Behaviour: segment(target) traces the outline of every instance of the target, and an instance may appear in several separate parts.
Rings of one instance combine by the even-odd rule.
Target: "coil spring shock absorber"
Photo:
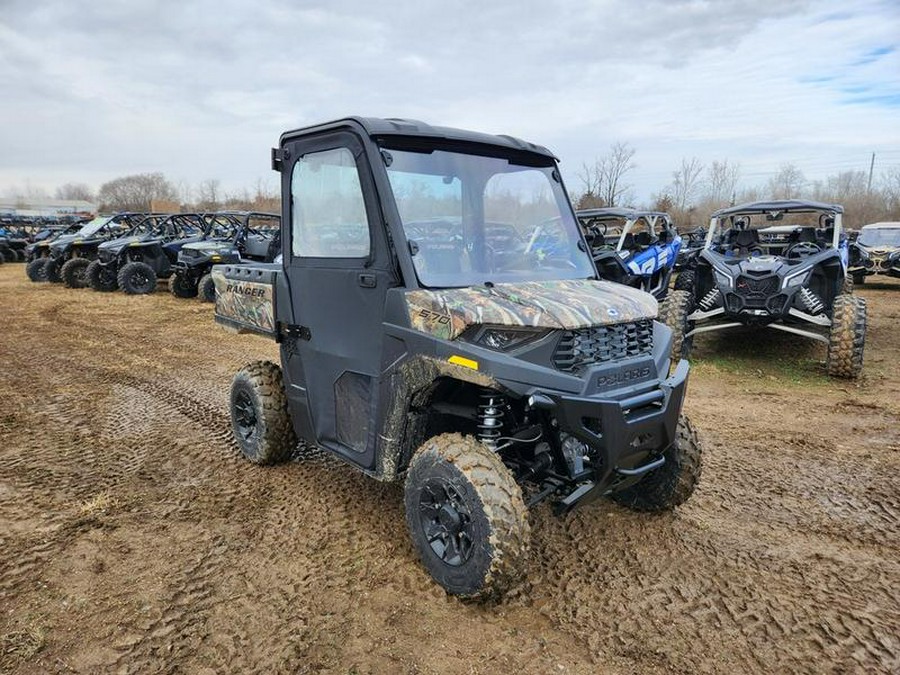
[[[701,310],[706,311],[710,310],[714,305],[719,295],[719,291],[718,288],[714,288],[707,293],[698,303]]]
[[[505,396],[489,389],[485,389],[481,392],[478,410],[478,439],[495,453],[503,425],[503,415],[507,406]]]
[[[808,311],[811,314],[815,315],[821,313],[825,307],[820,297],[805,286],[802,286],[799,291],[799,294],[801,301]]]

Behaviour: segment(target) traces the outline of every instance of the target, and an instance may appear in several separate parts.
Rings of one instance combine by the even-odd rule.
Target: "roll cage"
[[[784,200],[748,203],[719,210],[712,214],[703,249],[726,255],[746,256],[759,255],[790,256],[791,251],[799,249],[801,245],[815,244],[820,250],[840,248],[843,234],[842,225],[843,206],[804,200]],[[784,220],[785,216],[792,216],[795,222],[791,225],[776,225]],[[764,223],[774,223],[763,227],[758,227]]]

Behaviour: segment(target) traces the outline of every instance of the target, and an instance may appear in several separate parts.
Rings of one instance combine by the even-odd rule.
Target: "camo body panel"
[[[486,324],[571,330],[593,326],[632,322],[637,320],[656,317],[659,303],[649,294],[630,287],[605,281],[585,280],[561,280],[498,284],[492,287],[408,291],[406,297],[411,325],[415,329],[443,339],[454,339],[472,325]]]
[[[274,310],[274,288],[271,284],[239,280],[227,279],[224,273],[214,267],[211,274],[216,290],[215,314],[253,332],[260,332],[273,335],[275,331]]]

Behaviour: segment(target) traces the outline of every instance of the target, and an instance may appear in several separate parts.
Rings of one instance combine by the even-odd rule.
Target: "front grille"
[[[558,343],[553,356],[553,361],[556,368],[563,371],[575,373],[593,364],[652,353],[653,345],[653,321],[648,319],[630,323],[626,323],[603,326],[595,326],[583,329],[566,331]]]
[[[775,275],[762,278],[752,278],[748,276],[739,276],[736,281],[735,286],[735,292],[743,298],[746,307],[755,308],[765,308],[767,299],[773,294],[777,293],[780,287],[780,279]]]
[[[110,262],[115,258],[115,254],[111,251],[104,249],[100,249],[98,252],[98,257],[100,261],[106,262]]]

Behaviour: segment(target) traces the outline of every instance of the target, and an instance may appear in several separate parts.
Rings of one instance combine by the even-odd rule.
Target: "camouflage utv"
[[[431,126],[411,120],[351,118],[283,134],[272,159],[282,183],[282,262],[214,266],[217,321],[228,327],[273,338],[280,346],[280,364],[254,361],[234,377],[230,392],[232,430],[242,454],[257,465],[286,461],[299,441],[320,446],[379,481],[404,481],[406,520],[414,546],[431,576],[451,594],[479,598],[500,594],[522,576],[529,544],[529,509],[550,501],[559,515],[606,496],[635,511],[669,511],[689,499],[701,474],[701,452],[691,425],[681,413],[689,369],[687,361],[671,362],[671,331],[656,320],[657,300],[641,290],[600,280],[563,186],[554,156],[545,148],[513,138]],[[533,246],[539,236],[555,245]]]

